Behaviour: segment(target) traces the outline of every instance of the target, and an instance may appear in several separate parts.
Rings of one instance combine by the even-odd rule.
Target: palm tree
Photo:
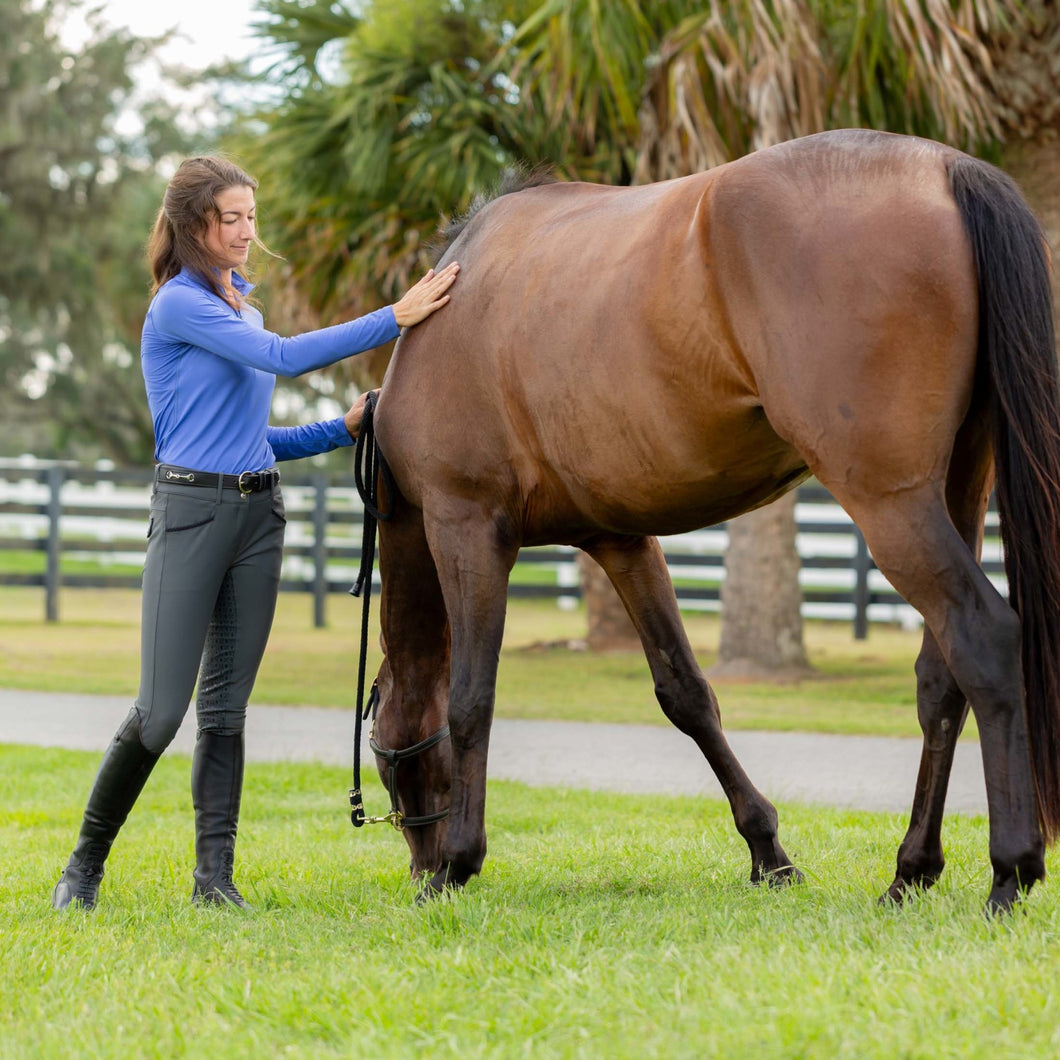
[[[517,0],[475,0],[452,6],[397,0],[363,7],[363,15],[353,15],[329,0],[261,0],[266,20],[257,26],[277,56],[269,76],[285,85],[287,94],[279,105],[254,115],[232,147],[265,186],[263,221],[269,246],[291,260],[268,273],[269,303],[286,324],[328,323],[394,299],[433,262],[432,240],[443,217],[466,211],[474,195],[496,183],[504,167],[521,158],[533,163],[541,157],[532,147],[555,148],[555,136],[530,111],[511,105],[515,89],[498,61],[515,20],[523,18],[531,4]],[[357,372],[356,378],[319,373],[310,380],[325,391],[355,381],[361,388],[379,383],[389,351],[376,360],[357,358],[341,371]]]

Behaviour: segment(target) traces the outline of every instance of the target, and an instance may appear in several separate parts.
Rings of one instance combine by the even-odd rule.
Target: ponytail
[[[152,278],[151,296],[155,294],[161,286],[180,272],[182,265],[177,256],[172,225],[162,207],[159,212],[147,245],[147,256]]]

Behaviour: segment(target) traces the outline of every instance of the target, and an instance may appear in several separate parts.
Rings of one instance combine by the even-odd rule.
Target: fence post
[[[48,469],[47,478],[49,493],[47,508],[48,527],[46,547],[45,594],[46,622],[57,622],[59,618],[59,605],[61,538],[60,518],[61,514],[61,490],[64,477],[63,467],[53,466]]]
[[[868,576],[872,563],[864,536],[859,528],[854,526],[856,544],[854,562],[855,577],[854,598],[854,636],[857,641],[867,639],[868,631],[868,611],[869,599]]]
[[[327,522],[327,480],[324,475],[318,474],[313,476],[314,495],[313,524],[313,562],[314,570],[313,585],[314,627],[323,628],[326,624],[327,564],[327,546],[326,542]]]

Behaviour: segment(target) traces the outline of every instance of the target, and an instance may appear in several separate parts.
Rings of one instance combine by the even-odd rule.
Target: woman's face
[[[255,202],[253,189],[247,186],[233,186],[218,193],[215,200],[218,216],[210,221],[203,242],[216,267],[223,271],[239,268],[246,264],[250,247],[254,240],[255,230]]]

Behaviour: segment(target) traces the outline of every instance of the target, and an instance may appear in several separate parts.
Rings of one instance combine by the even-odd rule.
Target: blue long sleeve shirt
[[[391,306],[354,320],[287,339],[266,330],[260,311],[246,304],[238,313],[185,269],[159,289],[150,304],[142,333],[141,360],[154,427],[157,461],[205,471],[233,474],[267,468],[274,463],[329,451],[352,442],[342,418],[289,428],[269,427],[268,420],[276,376],[294,377],[395,339],[399,332]],[[244,296],[252,286],[234,272],[233,283]]]

